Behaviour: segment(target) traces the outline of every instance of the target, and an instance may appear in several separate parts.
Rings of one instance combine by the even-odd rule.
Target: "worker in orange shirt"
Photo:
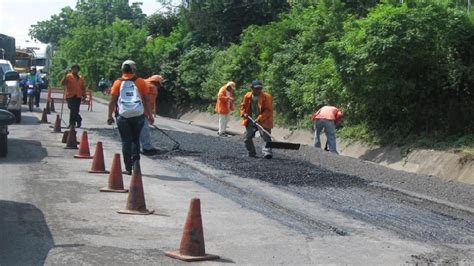
[[[271,134],[271,128],[273,128],[273,104],[272,97],[269,93],[263,92],[263,84],[258,80],[254,80],[251,85],[252,91],[245,94],[240,107],[240,114],[243,118],[242,124],[246,127],[246,132],[244,141],[249,157],[256,157],[256,152],[253,140],[258,129],[248,117],[250,117],[267,131]],[[272,149],[264,146],[262,149],[263,157],[266,159],[272,159]],[[261,136],[265,142],[271,142],[271,137],[264,132],[260,131]]]
[[[111,89],[111,97],[109,102],[108,117],[107,124],[115,123],[112,115],[116,109],[118,109],[117,124],[122,142],[122,150],[125,167],[124,174],[132,175],[132,167],[135,162],[140,160],[140,134],[146,118],[150,124],[154,124],[154,118],[149,107],[149,102],[148,98],[149,88],[145,80],[136,76],[136,63],[131,60],[127,60],[122,63],[122,77],[114,82]]]
[[[323,106],[315,111],[312,116],[312,120],[314,121],[314,127],[315,131],[314,140],[315,138],[314,147],[321,148],[320,134],[324,128],[327,140],[327,144],[329,151],[338,154],[336,147],[336,125],[340,123],[343,117],[343,113],[337,108],[333,106],[327,105]]]
[[[153,75],[145,80],[145,81],[149,87],[148,99],[150,108],[155,115],[156,109],[156,102],[158,93],[158,89],[162,87],[163,79],[160,75]],[[158,151],[153,145],[151,139],[150,128],[149,123],[145,120],[140,136],[141,151],[143,155],[149,156],[156,155]]]
[[[78,64],[72,65],[70,70],[67,70],[64,76],[61,81],[61,83],[65,88],[65,98],[67,102],[68,107],[70,111],[69,123],[68,128],[75,127],[80,128],[82,123],[82,118],[79,113],[81,101],[84,101],[86,97],[86,93],[85,84],[83,77],[79,74],[80,68]]]
[[[218,113],[219,119],[219,123],[218,136],[227,136],[226,131],[227,125],[229,120],[230,114],[234,109],[234,91],[236,84],[232,81],[230,81],[220,88],[217,96],[217,100],[215,108],[216,113]]]

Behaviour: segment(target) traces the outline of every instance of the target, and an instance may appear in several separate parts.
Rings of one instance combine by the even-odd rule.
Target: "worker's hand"
[[[153,115],[149,115],[151,116],[148,116],[148,121],[150,125],[153,125],[155,120],[154,119]]]
[[[113,118],[111,117],[109,117],[107,121],[107,124],[110,125],[111,125],[115,122]]]
[[[249,116],[247,115],[249,114],[245,113],[243,115],[244,118],[247,118]]]
[[[65,76],[70,73],[71,73],[71,70],[67,69],[69,70],[66,70],[64,74]]]

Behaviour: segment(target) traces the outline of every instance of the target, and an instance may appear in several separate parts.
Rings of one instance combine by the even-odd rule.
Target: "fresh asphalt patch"
[[[463,206],[471,207],[474,200],[473,188],[469,185],[443,181],[435,177],[422,176],[394,170],[352,158],[334,155],[312,147],[302,146],[300,151],[274,151],[274,157],[270,160],[261,158],[260,147],[264,144],[260,138],[254,139],[259,158],[250,158],[246,156],[247,152],[244,146],[242,136],[218,137],[167,130],[167,134],[180,143],[180,150],[171,150],[174,143],[158,131],[152,129],[152,141],[161,152],[151,158],[158,160],[171,159],[175,157],[190,157],[210,167],[224,171],[239,177],[259,180],[270,183],[278,187],[310,202],[315,202],[329,209],[336,210],[347,216],[396,233],[406,238],[442,244],[474,244],[474,213],[454,208],[437,202],[419,198],[380,187],[371,186],[373,182],[384,183],[419,193],[423,192]],[[99,134],[111,137],[116,133],[104,129],[98,129]],[[219,193],[226,195],[225,189]]]

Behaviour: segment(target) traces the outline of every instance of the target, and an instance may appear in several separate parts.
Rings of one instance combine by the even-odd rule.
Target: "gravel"
[[[249,158],[241,136],[226,137],[208,136],[200,134],[171,131],[165,131],[180,143],[180,151],[169,151],[174,143],[157,130],[152,130],[153,142],[162,152],[154,158],[159,159],[171,159],[176,156],[189,156],[213,168],[229,172],[231,174],[245,178],[256,179],[271,183],[308,201],[317,203],[346,215],[394,232],[407,238],[444,244],[474,244],[474,213],[405,194],[376,185],[381,183],[393,187],[428,196],[472,209],[474,200],[474,186],[455,182],[446,182],[436,177],[419,175],[394,170],[368,162],[348,157],[334,155],[313,147],[303,146],[298,151],[274,150],[274,158],[270,160],[261,158],[259,148],[262,144],[261,138],[256,138],[255,142],[260,158]],[[111,131],[101,130],[101,134],[111,135]]]

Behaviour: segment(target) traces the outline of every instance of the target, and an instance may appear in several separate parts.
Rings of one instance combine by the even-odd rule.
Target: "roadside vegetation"
[[[53,43],[56,47],[52,77],[53,83],[57,83],[66,68],[72,63],[79,63],[89,87],[95,88],[100,77],[118,78],[121,61],[132,59],[137,62],[141,77],[158,73],[166,77],[166,88],[160,91],[159,103],[167,103],[166,107],[175,110],[193,106],[212,112],[216,93],[219,87],[230,79],[237,83],[237,105],[253,79],[262,79],[265,87],[274,97],[277,124],[293,128],[311,128],[310,115],[319,104],[330,104],[338,106],[345,112],[345,121],[338,135],[350,139],[385,145],[410,145],[414,147],[458,150],[472,154],[474,149],[474,21],[469,0],[384,0],[351,1],[347,0],[292,1],[275,0],[243,1],[226,0],[184,1],[176,7],[164,0],[159,1],[167,8],[148,17],[143,14],[139,4],[131,4],[126,0],[80,0],[75,8],[65,8],[58,14],[31,27],[30,35],[40,41]]]

